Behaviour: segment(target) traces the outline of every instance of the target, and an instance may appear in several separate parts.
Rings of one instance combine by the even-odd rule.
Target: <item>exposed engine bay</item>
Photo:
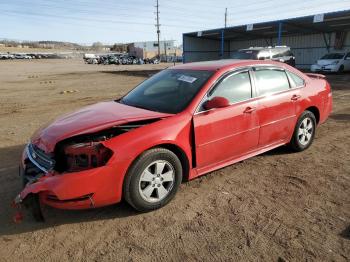
[[[78,135],[61,141],[56,144],[55,149],[53,153],[47,153],[42,150],[33,144],[29,144],[27,148],[27,153],[28,157],[27,162],[29,164],[27,172],[33,176],[36,168],[45,173],[53,170],[59,173],[76,172],[98,167],[105,165],[112,155],[114,153],[100,142],[106,141],[114,137],[159,120],[160,119],[152,119],[150,120],[146,120],[134,122],[112,127],[95,133]]]
[[[108,140],[114,137],[151,123],[157,121],[157,119],[134,122],[118,126],[92,134],[86,134],[77,136],[61,141],[56,145],[54,154],[55,166],[54,170],[60,173],[67,172],[75,172],[98,167],[105,165],[113,154],[111,150],[105,147],[101,142]]]

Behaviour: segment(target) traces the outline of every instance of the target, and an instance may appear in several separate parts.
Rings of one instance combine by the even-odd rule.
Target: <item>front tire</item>
[[[344,72],[344,65],[340,65],[340,66],[337,73],[341,74],[342,73]]]
[[[316,125],[316,119],[313,113],[309,111],[304,111],[299,118],[295,127],[294,132],[292,138],[290,142],[290,147],[295,151],[300,152],[307,149],[309,147],[310,147],[313,141],[315,135]]]
[[[143,212],[154,210],[165,206],[175,195],[182,180],[182,166],[180,161],[176,155],[171,151],[164,148],[156,148],[143,152],[134,162],[129,169],[124,181],[123,191],[125,200],[133,207],[137,210]]]

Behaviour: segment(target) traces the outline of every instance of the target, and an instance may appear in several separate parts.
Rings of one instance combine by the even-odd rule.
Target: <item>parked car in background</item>
[[[88,64],[92,64],[111,65],[126,65],[147,64],[159,64],[159,60],[156,58],[149,59],[149,58],[142,59],[132,55],[130,55],[127,53],[118,54],[116,53],[108,53],[104,54],[85,54],[83,58],[84,62]]]
[[[282,62],[290,65],[294,67],[295,65],[295,57],[293,53],[291,51],[290,47],[284,46],[277,46],[273,47],[251,47],[247,49],[242,49],[237,51],[232,54],[230,58],[235,59],[239,59],[260,60],[270,60]]]
[[[317,59],[316,63],[311,66],[311,71],[314,72],[322,71],[325,72],[338,72],[338,73],[346,71],[350,71],[350,52],[346,53],[345,52],[343,53],[330,53],[325,55],[318,60]]]
[[[96,59],[99,57],[95,54],[89,54],[87,53],[83,55],[83,59],[86,61],[89,59]]]
[[[13,59],[15,57],[13,55],[6,53],[1,53],[0,55],[0,59],[3,60],[9,59]]]
[[[20,54],[14,54],[14,59],[24,59],[24,55]]]
[[[288,65],[272,61],[258,61],[220,60],[179,65],[162,71],[143,82],[120,99],[94,104],[56,119],[53,123],[39,129],[30,140],[29,144],[25,147],[19,169],[24,185],[23,191],[16,197],[15,204],[28,203],[32,205],[37,219],[42,219],[40,205],[48,205],[56,208],[69,209],[82,209],[100,207],[120,202],[123,198],[138,211],[150,211],[166,205],[175,195],[183,179],[188,180],[286,144],[296,151],[306,150],[313,142],[317,126],[325,122],[332,109],[332,94],[330,85],[322,75],[314,74],[305,74]]]
[[[26,54],[15,54],[14,57],[14,59],[32,59],[32,57]]]
[[[96,58],[88,58],[86,61],[87,64],[98,64],[98,59]]]

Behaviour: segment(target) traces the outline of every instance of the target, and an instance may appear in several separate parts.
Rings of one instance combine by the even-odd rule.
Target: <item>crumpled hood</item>
[[[151,111],[130,106],[118,103],[114,101],[107,102],[102,102],[85,107],[75,112],[67,114],[58,118],[51,123],[35,132],[31,140],[35,144],[47,152],[53,152],[56,143],[67,138],[78,135],[96,132],[108,128],[130,122],[150,119],[167,117],[171,115],[163,113]]]
[[[340,61],[340,59],[321,59],[317,61],[317,64],[322,66],[325,65],[329,65],[336,61]]]

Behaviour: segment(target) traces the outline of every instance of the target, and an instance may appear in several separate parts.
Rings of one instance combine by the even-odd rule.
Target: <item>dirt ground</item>
[[[327,76],[333,87],[334,111],[329,120],[318,128],[316,138],[310,149],[301,153],[291,153],[285,146],[183,184],[174,200],[167,206],[154,212],[143,214],[136,213],[125,203],[99,209],[83,211],[64,211],[47,208],[45,212],[47,219],[46,223],[37,223],[28,215],[19,226],[12,222],[13,211],[10,206],[11,201],[20,190],[21,184],[17,173],[20,154],[32,133],[43,124],[66,112],[103,100],[109,100],[121,95],[164,65],[122,66],[85,65],[81,60],[35,60],[31,61],[0,61],[0,261],[160,261],[164,260],[181,261],[315,261],[350,261],[350,74]],[[68,90],[74,93],[61,93]]]

